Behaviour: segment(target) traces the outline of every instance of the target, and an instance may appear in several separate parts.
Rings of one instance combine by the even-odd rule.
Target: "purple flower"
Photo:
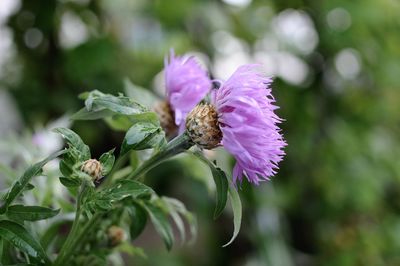
[[[238,179],[241,183],[243,174],[247,177],[248,181],[258,185],[260,181],[267,180],[276,173],[278,167],[278,163],[283,159],[284,153],[283,149],[286,143],[277,124],[282,121],[274,112],[278,107],[274,104],[275,100],[271,93],[270,86],[272,79],[264,75],[257,69],[258,65],[243,65],[237,69],[235,73],[213,93],[214,103],[217,109],[219,126],[222,132],[222,144],[236,159],[236,164],[233,170],[233,180],[235,184]]]
[[[187,115],[205,96],[211,88],[212,83],[208,75],[207,71],[202,68],[195,59],[194,57],[176,57],[173,51],[171,51],[169,58],[165,57],[165,78],[167,97],[175,117],[175,124],[180,127],[180,132],[184,131],[185,125],[185,120]]]

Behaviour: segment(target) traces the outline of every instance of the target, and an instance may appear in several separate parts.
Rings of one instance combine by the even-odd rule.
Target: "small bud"
[[[121,227],[113,225],[109,228],[107,233],[110,244],[110,245],[114,247],[118,245],[123,241],[124,241],[126,236],[124,231]]]
[[[219,127],[218,119],[218,115],[214,106],[209,104],[198,104],[188,115],[186,121],[186,126],[187,132],[192,141],[201,147],[207,149],[211,149],[219,146],[222,139],[222,133]]]
[[[93,178],[93,181],[99,181],[102,177],[102,166],[100,162],[95,159],[90,159],[86,161],[82,164],[81,171],[87,174]]]
[[[154,111],[157,115],[160,121],[160,124],[166,133],[167,137],[173,137],[177,135],[178,129],[178,128],[175,123],[174,118],[174,113],[169,102],[165,101],[161,101],[157,103],[156,103],[153,108]]]

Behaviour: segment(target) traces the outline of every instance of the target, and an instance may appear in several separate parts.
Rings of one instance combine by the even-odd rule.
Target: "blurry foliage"
[[[274,93],[281,109],[277,112],[284,118],[283,131],[288,143],[286,158],[273,181],[252,189],[244,184],[241,192],[246,200],[242,233],[232,247],[220,248],[229,237],[230,231],[223,219],[211,224],[207,222],[212,217],[211,196],[205,201],[200,191],[205,189],[201,177],[204,169],[194,166],[199,172],[187,172],[181,164],[194,164],[190,159],[174,160],[163,164],[163,169],[150,171],[148,182],[162,194],[173,195],[187,203],[188,208],[198,213],[200,234],[195,247],[182,247],[167,254],[154,246],[152,231],[138,240],[141,246],[151,246],[147,259],[137,258],[134,264],[147,265],[393,265],[400,265],[400,168],[397,161],[400,156],[400,130],[398,118],[400,111],[400,67],[399,2],[394,0],[316,1],[309,0],[265,1],[260,0],[227,2],[251,3],[245,7],[231,5],[221,1],[89,1],[22,1],[20,10],[8,20],[8,25],[12,30],[17,54],[12,63],[18,66],[19,72],[6,76],[2,81],[14,95],[26,122],[30,126],[78,109],[80,105],[75,96],[81,92],[94,89],[114,93],[123,91],[123,79],[127,77],[140,86],[163,91],[158,78],[152,79],[162,68],[163,57],[172,46],[179,53],[199,50],[212,71],[222,61],[244,54],[245,58],[221,66],[264,60],[257,57],[259,51],[272,55],[278,52],[288,52],[302,61],[308,69],[305,81],[291,82],[280,72],[296,74],[299,70],[287,60],[275,61]],[[304,15],[309,18],[317,34],[317,43],[310,53],[306,53],[291,43],[301,29],[289,24],[295,28],[283,42],[275,26],[285,14]],[[74,127],[97,154],[120,143],[123,136],[111,132],[101,123],[77,122]],[[86,28],[86,38],[65,49],[60,40],[61,24],[66,13],[73,13]],[[27,46],[27,30],[37,28],[44,38],[33,49]],[[219,42],[214,33],[222,31],[232,38],[230,43]],[[310,44],[308,38],[299,48],[303,48]],[[232,50],[232,40],[236,48]]]

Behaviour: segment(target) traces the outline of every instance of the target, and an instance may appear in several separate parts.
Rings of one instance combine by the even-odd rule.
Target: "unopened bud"
[[[121,242],[125,240],[125,233],[123,229],[121,227],[113,225],[113,226],[110,227],[107,232],[108,238],[111,245],[112,246],[116,246],[120,244]]]
[[[93,178],[93,181],[99,181],[102,177],[102,166],[100,162],[95,159],[90,159],[86,161],[82,164],[81,171],[87,174]]]
[[[189,113],[186,119],[186,129],[188,134],[192,141],[201,147],[207,149],[211,149],[219,146],[222,139],[222,133],[219,127],[218,119],[218,115],[214,106],[209,104],[199,104]]]
[[[157,115],[160,121],[160,124],[163,129],[168,137],[173,137],[177,135],[178,129],[178,128],[175,123],[174,118],[174,113],[169,102],[165,101],[161,101],[157,103],[156,103],[153,108],[154,111]]]

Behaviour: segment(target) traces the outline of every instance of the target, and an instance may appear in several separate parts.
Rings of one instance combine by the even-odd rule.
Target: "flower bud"
[[[222,133],[219,127],[218,119],[218,115],[214,106],[209,104],[198,104],[188,115],[186,121],[186,129],[189,136],[194,143],[203,148],[207,149],[211,149],[219,146],[222,139]]]
[[[90,159],[86,161],[82,164],[81,171],[87,174],[93,178],[93,181],[99,181],[102,177],[102,166],[100,162],[95,159]]]
[[[118,245],[123,241],[124,241],[126,236],[124,231],[121,227],[113,225],[108,229],[107,233],[110,244],[110,245],[114,247]]]
[[[156,103],[154,107],[153,108],[154,111],[157,115],[160,121],[160,124],[163,129],[168,137],[172,137],[177,135],[178,128],[175,123],[174,118],[174,114],[170,104],[166,101],[161,101],[157,103]]]

